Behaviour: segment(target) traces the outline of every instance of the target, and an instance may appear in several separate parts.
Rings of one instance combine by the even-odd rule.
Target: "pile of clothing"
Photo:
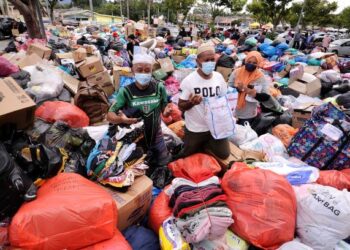
[[[144,128],[143,126],[143,122],[139,122],[139,123],[132,125],[128,128],[124,127],[125,128],[118,127],[117,130],[116,135],[112,137],[106,136],[99,142],[89,156],[87,168],[88,175],[92,180],[96,180],[103,185],[108,185],[119,188],[131,186],[134,182],[135,177],[144,175],[148,167],[145,163],[146,156],[143,151],[142,147],[137,147],[136,143],[142,136]]]
[[[176,218],[176,225],[187,243],[196,243],[205,240],[213,240],[222,237],[233,222],[231,210],[227,207],[226,202],[227,198],[220,186],[220,182],[218,177],[214,176],[197,184],[183,178],[175,178],[172,182],[172,186],[165,192],[170,196],[169,207],[172,207],[173,213]]]

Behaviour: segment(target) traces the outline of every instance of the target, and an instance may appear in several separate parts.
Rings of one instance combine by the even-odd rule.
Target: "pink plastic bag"
[[[6,77],[10,75],[19,71],[19,69],[18,67],[14,65],[6,59],[5,58],[0,56],[0,77]]]
[[[165,81],[165,87],[168,95],[172,96],[178,93],[179,92],[180,84],[176,79],[175,77],[171,76]]]

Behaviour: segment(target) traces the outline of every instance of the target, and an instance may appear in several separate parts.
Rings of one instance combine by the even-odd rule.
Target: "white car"
[[[328,51],[336,54],[340,56],[350,56],[350,39],[339,39],[341,40],[337,40],[331,43],[330,44],[328,50]]]

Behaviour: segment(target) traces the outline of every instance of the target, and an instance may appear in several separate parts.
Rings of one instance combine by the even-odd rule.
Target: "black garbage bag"
[[[4,51],[7,53],[15,52],[17,53],[18,51],[16,47],[15,41],[13,40],[11,40],[7,46]]]
[[[8,217],[12,217],[17,211],[23,202],[32,200],[36,198],[36,192],[37,190],[33,183],[24,173],[21,169],[15,162],[11,156],[6,150],[5,146],[0,142],[0,201],[0,221]]]
[[[76,152],[72,152],[70,155],[69,159],[66,163],[64,168],[64,172],[69,173],[76,173],[81,175],[87,177],[86,170],[86,161],[82,155],[80,153]]]
[[[276,116],[272,113],[261,113],[260,115],[256,117],[251,126],[252,128],[259,136],[264,134],[267,133],[272,126],[275,120],[276,120]]]
[[[20,88],[26,89],[27,87],[28,82],[31,80],[31,76],[28,72],[24,70],[20,70],[19,72],[13,73],[9,76],[11,77],[22,87]]]
[[[44,139],[44,137],[47,130],[49,130],[52,124],[46,122],[40,119],[36,119],[34,122],[33,126],[27,130],[26,129],[26,133],[31,139],[32,140],[37,142],[45,140]]]
[[[77,39],[77,44],[79,45],[90,44],[89,40],[84,36],[80,37],[82,38]]]
[[[158,167],[154,168],[152,173],[149,176],[152,180],[155,187],[162,189],[169,184],[170,184],[173,178],[173,176],[171,172],[167,166],[161,166],[163,167]]]
[[[292,113],[289,111],[285,111],[283,114],[279,115],[277,115],[275,121],[274,120],[272,127],[276,126],[280,124],[285,124],[292,125]]]
[[[336,99],[337,104],[346,108],[346,109],[350,109],[350,92],[343,94],[338,96]]]
[[[231,57],[225,54],[222,54],[219,58],[216,65],[218,68],[218,66],[228,68],[233,68],[235,64],[235,60]]]

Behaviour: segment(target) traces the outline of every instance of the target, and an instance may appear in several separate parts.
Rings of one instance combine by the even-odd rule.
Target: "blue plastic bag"
[[[284,43],[281,43],[277,45],[276,48],[285,51],[283,50],[287,50],[289,48],[288,44]]]
[[[307,63],[308,59],[306,56],[299,56],[295,57],[294,61],[295,59],[295,62],[298,62]]]
[[[189,55],[188,57],[179,64],[180,65],[186,68],[196,68],[197,65],[196,60],[196,55]]]
[[[262,51],[262,52],[265,56],[270,57],[271,57],[276,54],[276,48],[272,46],[269,46]]]
[[[135,82],[134,77],[122,76],[120,76],[120,82],[119,86],[120,88],[123,87],[127,86]]]
[[[270,45],[266,43],[263,43],[258,46],[258,47],[260,50],[261,51],[262,51],[269,47]]]

